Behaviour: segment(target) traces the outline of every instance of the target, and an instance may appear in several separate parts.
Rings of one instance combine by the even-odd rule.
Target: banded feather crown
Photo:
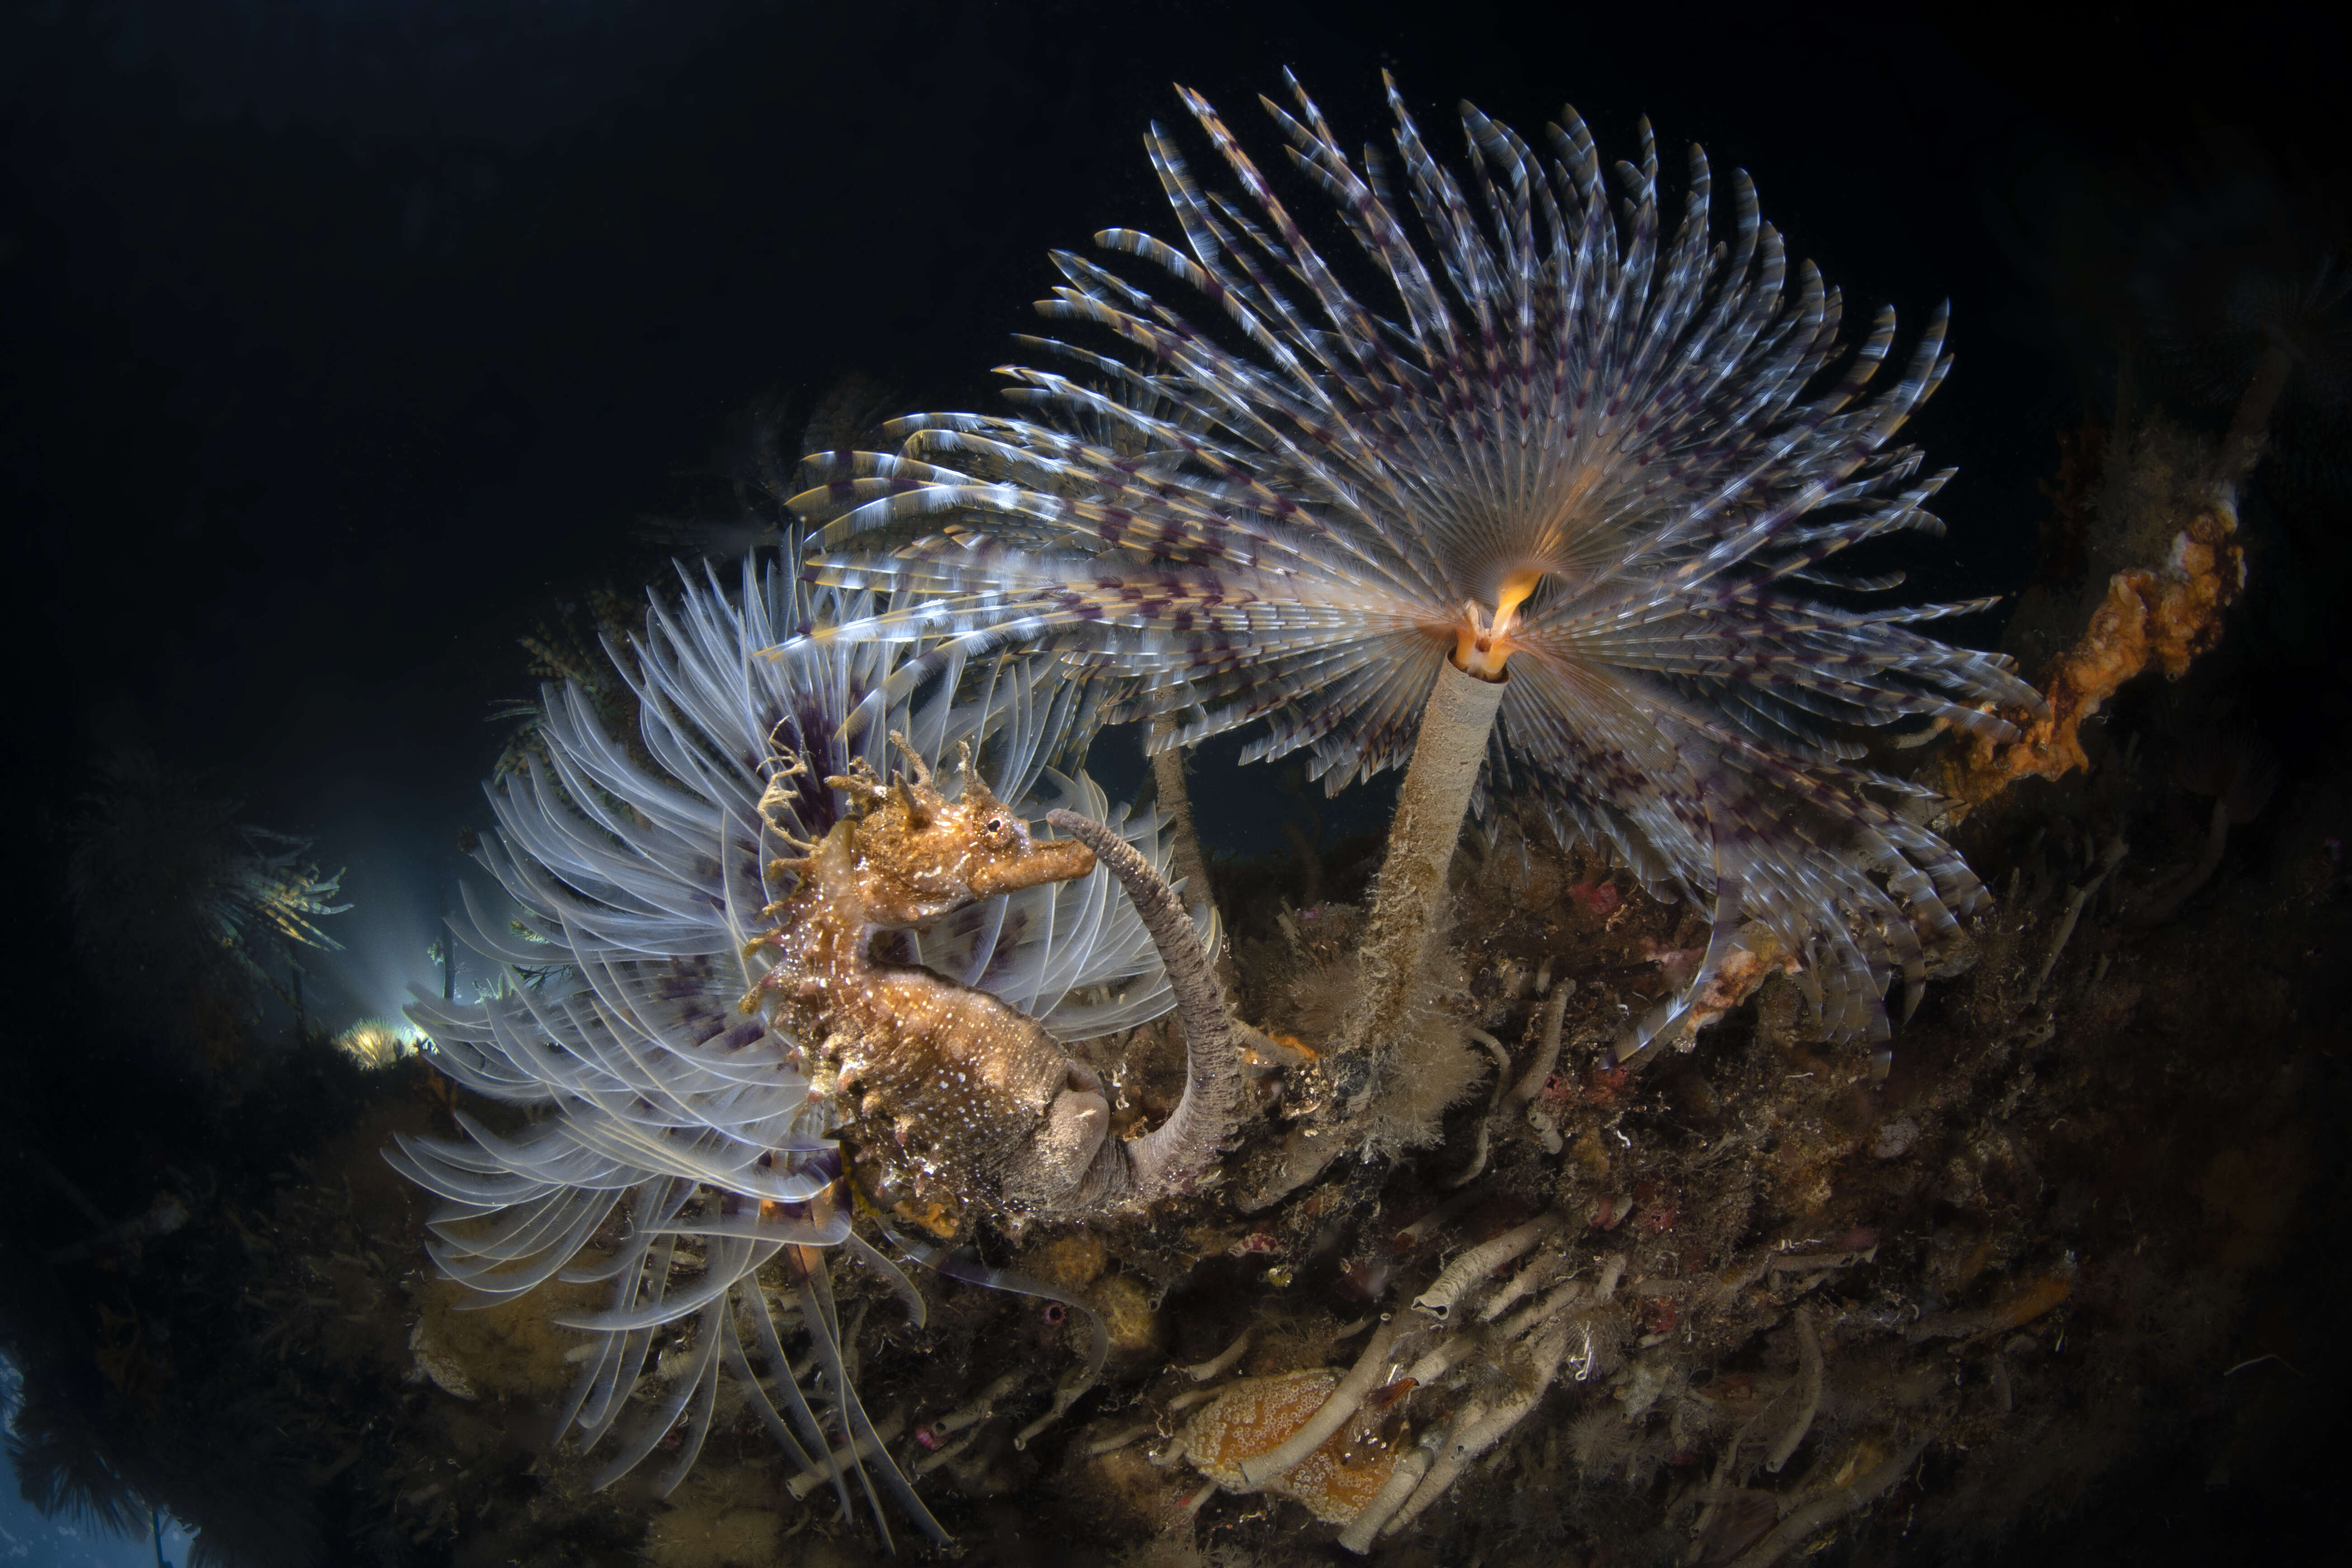
[[[1886,979],[1900,970],[1915,1001],[1927,951],[1986,897],[1955,850],[1890,803],[1922,791],[1860,764],[1873,737],[1892,728],[2008,733],[1994,703],[2040,704],[2003,657],[1949,646],[1915,627],[1992,603],[1870,606],[1901,574],[1841,574],[1832,559],[1865,540],[1943,526],[1926,507],[1948,479],[1894,437],[1949,369],[1942,310],[1897,364],[1891,309],[1846,346],[1842,297],[1808,261],[1791,264],[1744,173],[1731,177],[1728,234],[1713,232],[1714,172],[1698,149],[1672,227],[1652,132],[1609,179],[1593,136],[1571,108],[1548,132],[1551,155],[1465,104],[1464,167],[1443,165],[1390,81],[1393,143],[1352,159],[1295,78],[1288,108],[1263,99],[1294,170],[1330,205],[1312,238],[1283,193],[1202,97],[1179,89],[1235,190],[1206,189],[1172,133],[1155,123],[1145,141],[1181,243],[1120,227],[1096,236],[1110,262],[1055,252],[1063,282],[1040,311],[1110,341],[1024,340],[1045,364],[1005,367],[1015,415],[934,414],[897,421],[898,451],[819,454],[833,478],[793,504],[823,524],[820,581],[892,595],[888,611],[817,635],[922,645],[895,679],[919,681],[928,663],[1031,646],[1129,683],[1106,718],[1172,717],[1158,745],[1257,724],[1245,759],[1300,753],[1329,791],[1405,761],[1443,663],[1506,684],[1477,795],[1526,791],[1561,836],[1601,846],[1652,889],[1714,910],[1707,973],[1757,921],[1802,962],[1801,977],[1833,1035],[1883,1037]],[[1196,320],[1114,266],[1124,257],[1207,307]]]

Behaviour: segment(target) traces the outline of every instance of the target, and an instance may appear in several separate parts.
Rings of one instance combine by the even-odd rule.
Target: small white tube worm
[[[1726,1481],[1732,1474],[1740,1450],[1754,1426],[1761,1416],[1761,1412],[1739,1426],[1732,1435],[1714,1471],[1711,1485],[1702,1493],[1704,1503],[1689,1531],[1693,1545],[1685,1563],[1696,1562],[1704,1552],[1699,1542],[1704,1540],[1722,1501],[1731,1491]]]
[[[986,1419],[992,1413],[997,1403],[1019,1389],[1026,1380],[1025,1373],[1013,1372],[1003,1374],[982,1389],[972,1400],[929,1424],[930,1431],[935,1437],[943,1437]]]
[[[1474,1152],[1469,1162],[1461,1172],[1444,1181],[1444,1184],[1449,1190],[1464,1187],[1484,1172],[1489,1156],[1491,1138],[1491,1120],[1482,1120],[1476,1127]]]
[[[1556,1155],[1561,1152],[1565,1145],[1555,1119],[1534,1105],[1528,1107],[1527,1118],[1529,1127],[1533,1129],[1547,1154]]]
[[[1081,1453],[1087,1457],[1097,1457],[1124,1448],[1143,1438],[1156,1434],[1159,1428],[1155,1423],[1146,1422],[1132,1426],[1118,1432],[1090,1440],[1082,1447]]]
[[[857,1463],[875,1455],[878,1447],[894,1440],[903,1426],[903,1420],[894,1415],[874,1429],[871,1438],[860,1438],[850,1447],[832,1452],[830,1467],[805,1470],[788,1483],[787,1489],[795,1500],[802,1500],[818,1488],[832,1486],[835,1470],[845,1471]]]
[[[1546,1326],[1529,1343],[1528,1374],[1512,1394],[1495,1405],[1480,1421],[1454,1439],[1454,1452],[1461,1465],[1467,1466],[1489,1450],[1534,1409],[1555,1378],[1566,1353],[1570,1327],[1566,1321],[1555,1321]]]
[[[1396,1535],[1449,1489],[1464,1467],[1458,1458],[1459,1438],[1484,1419],[1486,1410],[1484,1403],[1473,1397],[1461,1407],[1447,1426],[1436,1457],[1402,1507],[1391,1517],[1381,1532],[1384,1538]]]
[[[1447,1199],[1427,1214],[1397,1232],[1394,1241],[1395,1247],[1401,1251],[1416,1246],[1433,1231],[1477,1200],[1478,1194],[1459,1194]]]
[[[1512,1392],[1489,1409],[1472,1402],[1450,1426],[1446,1444],[1402,1510],[1389,1524],[1384,1533],[1395,1533],[1444,1494],[1465,1468],[1488,1452],[1535,1409],[1555,1378],[1565,1356],[1570,1325],[1563,1320],[1548,1324],[1530,1344],[1526,1373]]]
[[[928,1454],[914,1462],[910,1472],[917,1477],[928,1475],[933,1470],[952,1462],[976,1441],[981,1433],[976,1430],[967,1434],[951,1444],[933,1453]]]
[[[1345,1550],[1360,1555],[1368,1554],[1381,1528],[1403,1504],[1430,1466],[1431,1457],[1425,1449],[1416,1447],[1400,1458],[1391,1479],[1343,1529],[1337,1542]]]
[[[1507,1087],[1510,1064],[1508,1051],[1499,1039],[1482,1029],[1469,1027],[1465,1029],[1465,1035],[1485,1048],[1496,1062],[1497,1074],[1491,1103],[1499,1104]]]
[[[1181,1370],[1195,1382],[1205,1382],[1222,1374],[1236,1363],[1246,1352],[1254,1337],[1255,1324],[1244,1329],[1236,1339],[1216,1356],[1205,1362],[1181,1366]]]
[[[1439,1321],[1446,1321],[1457,1300],[1481,1288],[1491,1272],[1531,1249],[1562,1225],[1561,1215],[1549,1212],[1465,1251],[1444,1269],[1429,1289],[1412,1300],[1414,1309]]]
[[[1733,1563],[1731,1568],[1769,1568],[1826,1526],[1868,1504],[1898,1483],[1934,1439],[1933,1434],[1916,1439],[1897,1455],[1845,1486],[1790,1511],[1779,1524]]]
[[[1462,1171],[1443,1183],[1449,1189],[1464,1187],[1485,1171],[1490,1152],[1494,1113],[1501,1109],[1510,1086],[1508,1051],[1499,1039],[1481,1029],[1469,1026],[1465,1033],[1486,1050],[1496,1063],[1496,1075],[1491,1097],[1488,1114],[1476,1126],[1473,1156]]]
[[[1485,1331],[1465,1330],[1447,1337],[1413,1363],[1405,1374],[1419,1386],[1431,1386],[1445,1376],[1454,1364],[1477,1349],[1507,1345],[1536,1326],[1568,1312],[1571,1307],[1583,1307],[1567,1321],[1571,1321],[1607,1301],[1614,1287],[1614,1275],[1605,1276],[1602,1289],[1588,1303],[1584,1302],[1585,1286],[1571,1280]],[[1610,1259],[1619,1272],[1624,1264],[1620,1257]]]
[[[1536,1326],[1559,1315],[1583,1300],[1583,1288],[1579,1282],[1570,1282],[1548,1293],[1538,1300],[1505,1320],[1493,1331],[1493,1343],[1508,1343]],[[1606,1302],[1607,1296],[1597,1296],[1585,1309],[1585,1312]]]
[[[1317,1449],[1355,1413],[1366,1396],[1381,1385],[1391,1345],[1402,1327],[1393,1317],[1375,1331],[1357,1362],[1310,1418],[1284,1442],[1267,1452],[1242,1459],[1237,1468],[1244,1485],[1253,1490],[1287,1471]]]
[[[1404,1375],[1418,1387],[1432,1387],[1460,1360],[1483,1342],[1480,1335],[1465,1332],[1454,1335],[1438,1343],[1411,1364]]]
[[[2084,907],[2127,853],[2127,844],[2119,837],[2112,840],[2102,856],[2099,869],[2084,885],[2073,890],[2053,937],[2025,997],[2029,1006],[2038,996],[2071,938]]]
[[[1801,1355],[1801,1399],[1794,1418],[1770,1451],[1765,1468],[1769,1473],[1778,1474],[1803,1440],[1818,1411],[1823,1383],[1823,1359],[1818,1334],[1808,1313],[1800,1308],[1793,1315]]]
[[[1569,1261],[1563,1253],[1539,1253],[1522,1268],[1480,1307],[1477,1317],[1481,1322],[1491,1322],[1517,1302],[1556,1279]]]
[[[1099,1368],[1083,1365],[1076,1368],[1056,1385],[1052,1405],[1046,1412],[1018,1431],[1013,1439],[1015,1451],[1024,1450],[1030,1441],[1058,1421],[1079,1397],[1091,1389],[1098,1379]]]
[[[1565,980],[1548,996],[1544,1016],[1544,1030],[1541,1044],[1528,1070],[1510,1091],[1509,1100],[1514,1104],[1532,1104],[1541,1093],[1556,1066],[1561,1047],[1565,1005],[1576,989],[1574,980]]]

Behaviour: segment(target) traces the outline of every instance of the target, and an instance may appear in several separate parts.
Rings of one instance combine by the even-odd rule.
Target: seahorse
[[[1017,1225],[1028,1215],[1069,1215],[1156,1200],[1195,1182],[1236,1125],[1241,1097],[1240,1056],[1228,1010],[1190,922],[1167,884],[1115,833],[1060,809],[1047,819],[1070,837],[1042,841],[992,793],[961,747],[958,798],[946,798],[919,754],[892,732],[908,768],[887,784],[861,760],[848,775],[825,779],[852,801],[852,812],[814,844],[790,838],[777,819],[804,762],[790,761],[770,784],[761,815],[798,854],[770,861],[771,879],[797,879],[791,891],[761,911],[772,926],[746,945],[746,957],[770,965],[741,1001],[746,1014],[767,1009],[774,1030],[801,1043],[814,1089],[830,1098],[841,1121],[837,1132],[857,1185],[880,1208],[948,1236],[982,1215]],[[1110,1100],[1096,1070],[1072,1057],[1039,1022],[989,994],[922,967],[875,956],[876,932],[920,927],[994,895],[1087,875],[1099,856],[1126,888],[1159,946],[1177,995],[1188,1055],[1188,1085],[1177,1108],[1156,1131],[1126,1142],[1110,1137]]]

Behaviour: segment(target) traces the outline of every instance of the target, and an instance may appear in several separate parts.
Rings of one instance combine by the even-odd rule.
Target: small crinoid
[[[1638,164],[1618,164],[1619,209],[1584,122],[1564,110],[1549,163],[1516,133],[1465,105],[1466,174],[1441,166],[1391,86],[1396,165],[1375,147],[1355,163],[1295,81],[1296,110],[1265,105],[1359,255],[1327,257],[1205,100],[1182,95],[1241,191],[1205,194],[1171,135],[1154,125],[1146,142],[1184,243],[1108,229],[1097,242],[1160,269],[1226,319],[1214,331],[1106,267],[1064,251],[1047,316],[1106,328],[1126,354],[1044,341],[1079,373],[1011,368],[1014,396],[1040,418],[936,414],[898,421],[899,454],[830,454],[835,480],[793,503],[826,518],[823,580],[893,590],[898,608],[838,635],[941,639],[936,652],[1034,644],[1137,679],[1123,713],[1178,717],[1156,745],[1264,721],[1245,758],[1302,752],[1329,790],[1411,759],[1347,1044],[1381,1050],[1411,1030],[1410,995],[1444,901],[1444,869],[1473,796],[1510,786],[1532,792],[1558,831],[1608,848],[1656,891],[1694,900],[1717,916],[1705,981],[1748,921],[1771,929],[1838,1036],[1884,1035],[1885,974],[1923,975],[1923,950],[1984,895],[1955,851],[1879,798],[1909,787],[1856,766],[1869,735],[1895,724],[2008,732],[1980,704],[2036,702],[2002,658],[1947,646],[1911,626],[1982,605],[1865,607],[1901,575],[1833,575],[1827,559],[1883,533],[1941,528],[1924,505],[1946,479],[1892,437],[1947,371],[1939,312],[1891,385],[1865,395],[1895,342],[1889,310],[1852,348],[1840,342],[1841,300],[1809,263],[1792,266],[1739,174],[1728,238],[1710,234],[1710,165],[1695,148],[1679,223],[1670,227],[1647,126]],[[1688,994],[1644,1021],[1642,1042],[1685,1014]]]

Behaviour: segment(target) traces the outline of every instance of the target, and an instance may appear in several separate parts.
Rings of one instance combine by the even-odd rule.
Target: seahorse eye
[[[1003,825],[1002,817],[991,817],[985,825],[985,829],[988,833],[992,835],[1001,831]]]

